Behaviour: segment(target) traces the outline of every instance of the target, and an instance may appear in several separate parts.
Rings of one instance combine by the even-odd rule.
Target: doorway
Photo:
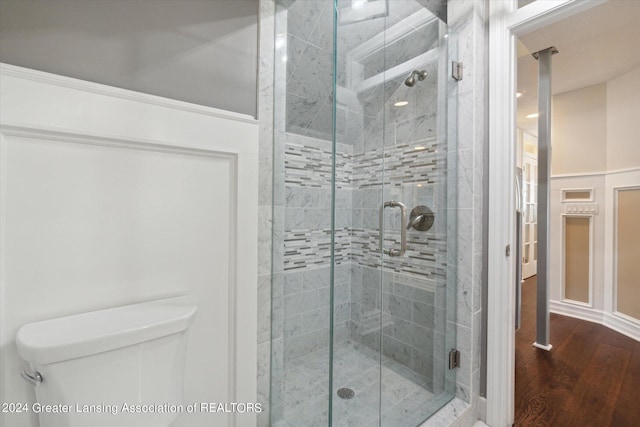
[[[568,49],[543,38],[550,33],[546,27],[544,32],[538,30],[568,18],[581,15],[587,11],[606,5],[613,7],[630,7],[638,3],[621,1],[602,1],[584,2],[569,0],[552,2],[534,1],[518,9],[517,2],[490,2],[489,8],[490,24],[490,114],[490,191],[491,205],[489,211],[489,256],[488,279],[489,286],[488,309],[488,353],[487,422],[492,425],[505,426],[513,424],[513,401],[515,364],[513,331],[515,260],[509,257],[509,246],[515,242],[515,223],[513,211],[515,193],[514,188],[513,171],[517,164],[515,151],[516,127],[515,117],[517,88],[515,83],[516,35],[520,37],[538,32],[540,37],[536,41],[545,45],[530,49],[535,52],[556,45],[567,56]],[[594,53],[603,54],[615,51],[627,52],[626,42],[634,38],[628,36],[619,43],[608,44],[604,39],[622,30],[624,22],[637,20],[638,13],[634,12],[615,21],[593,17],[589,23],[570,24],[563,21],[566,36],[586,30],[592,36],[601,38],[602,48],[586,48],[587,52],[582,51],[591,66],[570,66],[565,77],[568,83],[583,84],[581,71],[602,70],[601,65],[621,64],[616,61],[605,61],[602,57],[594,58]],[[562,210],[570,203],[558,203],[560,220],[566,214],[592,214],[589,210],[592,196],[598,193],[598,188],[575,193],[589,195],[589,199],[579,201],[584,205],[581,212],[568,212]],[[614,295],[605,292],[602,296],[604,307],[614,307],[616,303]],[[573,151],[573,159],[569,158],[569,165],[577,165],[576,159],[584,160],[584,149]],[[596,25],[608,22],[615,24],[612,30],[596,31]],[[613,231],[614,211],[609,205],[606,211],[611,213],[609,227]],[[609,267],[604,269],[613,276],[613,261],[607,261]],[[576,314],[583,310],[577,303],[571,307]],[[550,298],[562,300],[561,296],[552,294]],[[561,67],[556,68],[554,62],[554,72],[560,74]],[[604,246],[611,249],[615,246],[611,242]],[[629,45],[629,49],[637,53],[637,48]],[[600,191],[610,191],[606,184]],[[615,196],[607,196],[607,200],[615,200]],[[547,356],[555,353],[538,352]],[[588,190],[580,187],[573,190]],[[617,46],[613,50],[606,46]],[[554,146],[554,157],[558,153]],[[551,282],[561,283],[554,278]],[[555,81],[554,88],[560,86]],[[602,160],[602,156],[593,158]]]
[[[522,256],[521,260],[522,266],[522,279],[523,281],[535,275],[537,271],[537,178],[538,171],[537,150],[537,139],[531,134],[522,131],[522,142],[523,146],[521,159],[522,165],[522,218]]]
[[[609,425],[615,417],[629,415],[617,400],[626,378],[609,372],[606,384],[591,384],[589,370],[607,360],[615,360],[622,370],[638,356],[633,353],[634,342],[611,330],[621,330],[608,323],[607,305],[615,304],[616,276],[606,272],[604,266],[608,259],[617,257],[604,249],[606,242],[620,240],[612,226],[625,203],[616,202],[614,181],[620,179],[625,192],[635,188],[640,157],[619,135],[621,129],[631,129],[632,124],[621,120],[623,108],[637,108],[635,87],[640,86],[640,55],[618,47],[605,55],[599,52],[604,41],[611,46],[624,46],[625,39],[640,36],[634,22],[627,16],[640,14],[639,4],[625,1],[612,1],[520,35],[517,39],[517,84],[515,89],[518,144],[516,158],[522,169],[522,309],[522,328],[516,332],[515,367],[515,425],[528,425],[534,422],[549,425],[566,425],[586,416],[583,425],[599,419],[594,425]],[[546,109],[538,106],[537,91],[538,61],[531,55],[555,46],[560,52],[551,59],[551,90],[550,173],[546,179],[537,180],[536,139],[540,131],[540,147],[544,146],[544,127],[538,128],[538,113],[541,119]],[[544,266],[544,255],[537,257],[537,219],[549,223],[549,263]],[[530,208],[535,202],[536,183],[547,188],[549,208],[545,217],[537,218]],[[549,329],[548,353],[531,347],[534,340],[537,344],[543,327]],[[611,398],[606,402],[596,399],[589,404],[585,396],[593,394],[593,389]],[[598,343],[609,343],[602,347],[589,345],[595,334],[603,334]],[[624,152],[626,169],[621,169],[619,152]],[[628,95],[623,99],[617,94],[622,84]],[[612,345],[609,339],[630,346],[625,348]],[[580,390],[585,383],[590,383],[590,391]],[[595,323],[607,324],[611,329],[598,327]],[[533,277],[538,266],[541,274]],[[611,318],[622,317],[612,313]],[[635,319],[629,322],[640,325]]]

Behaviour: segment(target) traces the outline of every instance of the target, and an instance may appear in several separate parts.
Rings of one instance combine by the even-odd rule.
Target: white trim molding
[[[598,171],[578,173],[562,174],[556,174],[551,176],[551,179],[572,178],[578,177],[599,176],[603,176],[617,174],[622,174],[632,172],[640,171],[640,167],[633,167],[629,168],[617,169],[605,171]]]
[[[603,324],[604,313],[603,311],[587,307],[581,304],[576,304],[565,301],[556,301],[552,300],[550,303],[550,311],[554,313],[584,320]]]
[[[575,318],[600,324],[640,342],[640,322],[621,313],[608,313],[602,310],[599,310],[584,306],[560,301],[550,301],[551,312],[561,315]]]
[[[505,247],[515,245],[515,209],[514,190],[515,148],[513,143],[516,139],[515,120],[515,39],[508,29],[506,19],[512,7],[512,2],[490,2],[489,23],[489,65],[490,69],[489,78],[489,207],[488,234],[490,238],[488,244],[488,260],[487,343],[487,407],[486,422],[493,427],[510,427],[514,421],[515,317],[515,259],[506,255]]]
[[[640,187],[640,169],[636,169],[625,173],[618,173],[605,176],[605,192],[604,215],[605,220],[604,265],[604,273],[605,283],[610,285],[604,287],[604,312],[611,314],[617,312],[615,287],[616,289],[617,251],[617,227],[616,223],[617,213],[617,191],[620,189]]]
[[[158,96],[110,86],[69,77],[54,74],[4,63],[0,63],[0,73],[4,76],[10,76],[41,83],[44,83],[113,97],[145,103],[151,105],[156,105],[189,112],[249,123],[257,123],[256,119],[248,115],[227,111],[205,106]]]
[[[562,202],[565,203],[588,202],[593,202],[595,195],[595,187],[583,187],[579,188],[575,187],[576,188],[562,188]],[[573,193],[576,192],[589,192],[589,198],[573,198],[567,197],[567,193]]]
[[[201,284],[215,284],[221,307],[228,309],[220,323],[220,346],[210,350],[225,368],[217,383],[226,390],[230,402],[256,402],[257,358],[257,258],[258,224],[255,213],[258,202],[258,122],[251,117],[27,69],[0,64],[0,81],[2,92],[0,100],[0,286],[0,341],[4,350],[0,356],[0,374],[9,381],[21,381],[18,374],[5,377],[5,371],[20,363],[15,354],[6,352],[18,326],[33,321],[39,316],[59,317],[73,310],[82,311],[106,307],[87,307],[92,304],[126,305],[132,299],[158,298],[157,293],[210,292],[211,288]],[[121,171],[112,165],[127,164],[134,170],[150,169],[143,187],[130,198],[136,202],[140,195],[154,194],[143,208],[164,213],[173,201],[165,195],[158,177],[179,182],[186,176],[196,196],[187,193],[186,205],[207,198],[206,205],[222,219],[203,216],[200,226],[215,224],[226,228],[226,234],[205,242],[220,264],[213,275],[203,267],[200,279],[191,281],[176,273],[177,280],[165,284],[136,282],[124,273],[121,281],[113,280],[113,285],[77,290],[77,298],[60,299],[69,306],[48,302],[50,309],[42,305],[16,316],[16,291],[27,280],[15,273],[7,280],[7,258],[18,252],[7,244],[18,240],[7,231],[7,217],[16,218],[28,211],[7,196],[26,191],[14,178],[16,170],[34,171],[28,178],[38,177],[39,168],[23,168],[24,159],[35,159],[55,172],[51,176],[63,176],[66,185],[73,172],[63,175],[64,170],[51,159],[41,160],[50,150],[58,150],[56,159],[64,159],[74,166],[90,167],[83,156],[93,155],[100,167],[97,181],[86,180],[82,168],[73,181],[88,182],[82,189],[92,197],[106,188],[116,195],[133,186],[126,176],[111,187]],[[4,379],[0,384],[0,400],[7,401],[8,393],[22,393],[22,383],[8,383]],[[247,427],[255,425],[255,414],[229,417],[229,426]],[[181,230],[187,228],[181,211],[166,214],[163,220]],[[77,289],[71,287],[64,292],[47,282],[37,291],[65,295]],[[24,195],[40,201],[46,192],[33,184]],[[182,175],[172,176],[157,159],[183,165],[175,169]],[[86,229],[105,233],[91,215],[87,215]],[[184,162],[187,157],[203,167],[194,172]],[[73,192],[65,185],[63,195],[75,201]],[[215,329],[201,328],[204,332],[216,340]],[[132,203],[131,212],[149,212]],[[87,260],[100,259],[93,251],[88,251]],[[130,235],[142,234],[136,224]],[[67,212],[73,212],[73,208],[60,203]],[[195,393],[203,393],[196,381]],[[33,221],[43,229],[52,229],[43,224]],[[123,230],[114,220],[114,230]],[[192,176],[203,171],[212,175]],[[149,252],[144,247],[139,251],[146,256]],[[191,272],[192,263],[182,267]],[[120,205],[107,207],[117,212]],[[51,235],[41,241],[52,242]],[[0,414],[0,425],[4,420],[5,414]],[[158,234],[149,231],[145,236]],[[105,217],[112,219],[108,210]],[[193,251],[205,246],[194,246]]]
[[[562,249],[561,272],[561,287],[562,301],[573,304],[583,305],[589,307],[593,307],[594,268],[595,250],[595,225],[594,214],[562,214],[562,241],[561,245]],[[566,220],[569,218],[588,218],[589,222],[589,263],[588,267],[589,271],[588,290],[588,302],[569,300],[571,299],[566,298],[566,255]]]
[[[633,319],[633,318],[618,311],[618,238],[619,235],[618,230],[618,196],[621,191],[636,190],[636,191],[640,190],[640,182],[630,183],[617,185],[613,185],[610,189],[613,202],[613,206],[611,222],[613,223],[612,242],[611,260],[612,264],[611,269],[612,276],[611,280],[612,286],[612,307],[611,312],[620,316],[621,315],[628,319]],[[635,319],[633,320],[640,323],[640,319]]]

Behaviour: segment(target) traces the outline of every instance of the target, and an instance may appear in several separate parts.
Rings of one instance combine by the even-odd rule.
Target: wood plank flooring
[[[640,427],[640,343],[601,325],[555,314],[550,314],[550,341],[553,347],[550,353],[531,346],[535,339],[536,282],[535,276],[523,282],[522,297],[522,326],[516,333],[515,426],[556,427]]]

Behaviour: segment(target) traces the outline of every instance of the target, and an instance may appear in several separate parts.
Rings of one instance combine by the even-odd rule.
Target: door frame
[[[515,258],[509,255],[515,244],[515,184],[516,98],[515,94],[516,70],[516,36],[523,35],[602,4],[608,0],[553,0],[535,1],[524,7],[517,9],[517,0],[491,0],[489,4],[489,180],[488,259],[487,341],[487,395],[486,422],[493,427],[512,426],[514,419],[515,345]]]

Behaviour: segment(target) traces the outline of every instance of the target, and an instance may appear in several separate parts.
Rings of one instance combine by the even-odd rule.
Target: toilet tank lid
[[[36,364],[44,365],[99,353],[125,347],[180,332],[187,329],[197,308],[191,297],[177,297],[95,311],[26,324],[19,329],[16,338],[17,352],[24,360]]]

